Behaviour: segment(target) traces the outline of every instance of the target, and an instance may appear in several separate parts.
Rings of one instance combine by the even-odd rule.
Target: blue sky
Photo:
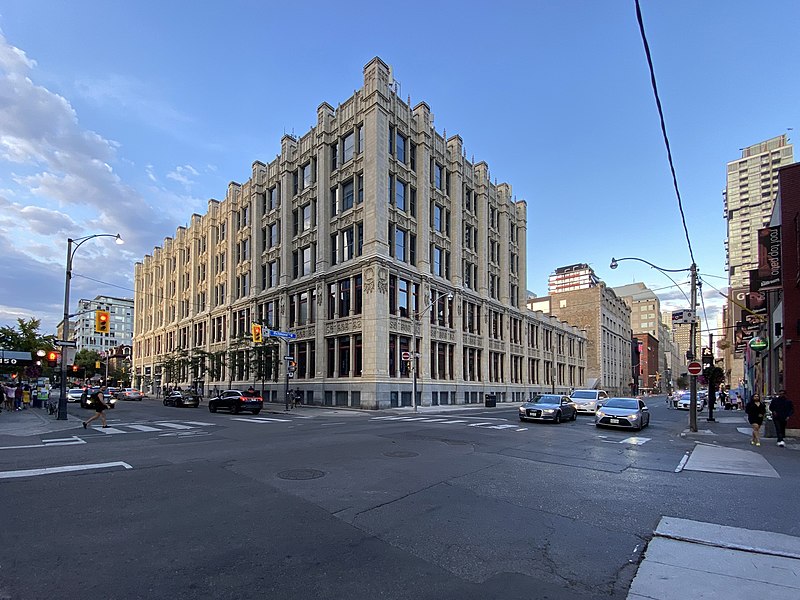
[[[271,161],[278,153],[283,132],[304,134],[316,120],[316,107],[324,101],[336,106],[363,84],[362,67],[375,55],[392,66],[403,98],[429,103],[438,131],[462,136],[468,156],[488,162],[493,178],[512,184],[515,195],[528,202],[528,290],[546,295],[547,277],[558,266],[587,261],[610,286],[642,281],[658,291],[668,309],[686,304],[667,278],[642,264],[627,262],[614,272],[608,268],[611,256],[639,256],[668,269],[690,265],[632,0],[374,3],[160,2],[6,0],[0,9],[0,239],[6,257],[1,274],[0,324],[36,315],[49,330],[61,319],[66,238],[101,232],[121,233],[127,242],[120,247],[100,238],[83,245],[76,256],[72,298],[92,297],[101,292],[131,297],[133,263],[207,206],[208,198],[223,198],[228,181],[246,181],[254,160]],[[725,227],[721,195],[725,185],[725,163],[739,157],[740,148],[800,127],[797,26],[800,21],[800,2],[785,0],[759,4],[741,0],[641,0],[696,263],[716,287],[723,288],[724,262]],[[707,308],[716,311],[723,298],[706,288]]]

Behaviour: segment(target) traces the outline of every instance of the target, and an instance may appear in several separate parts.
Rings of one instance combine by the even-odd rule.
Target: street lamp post
[[[429,303],[422,311],[415,311],[414,315],[413,332],[413,343],[411,355],[412,381],[412,404],[414,413],[418,412],[417,397],[417,376],[418,358],[417,347],[418,335],[417,331],[420,324],[420,318],[438,301],[438,297]],[[448,293],[446,297],[448,301],[453,300],[453,293]]]
[[[612,258],[610,266],[611,269],[616,269],[619,262],[629,260],[642,262],[662,272],[674,282],[668,273],[690,271],[690,309],[691,317],[690,326],[689,359],[694,361],[696,353],[696,335],[697,321],[695,316],[697,301],[697,268],[694,262],[689,268],[677,269],[664,269],[646,260],[635,257],[626,257],[624,258]],[[692,432],[697,432],[697,377],[690,374],[690,420],[689,427]]]
[[[78,248],[85,242],[98,237],[113,237],[118,245],[124,243],[119,234],[95,234],[86,237],[74,239],[68,238],[65,275],[65,285],[62,330],[62,342],[68,342],[69,336],[69,306],[70,290],[72,274],[72,264],[74,256]],[[64,349],[68,346],[62,345],[62,357],[60,369],[60,392],[57,417],[58,420],[67,420],[66,368],[66,362]]]

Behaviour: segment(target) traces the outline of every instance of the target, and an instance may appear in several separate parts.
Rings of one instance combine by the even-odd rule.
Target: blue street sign
[[[294,339],[297,337],[294,333],[278,331],[273,330],[269,330],[269,337],[276,337],[288,339]]]

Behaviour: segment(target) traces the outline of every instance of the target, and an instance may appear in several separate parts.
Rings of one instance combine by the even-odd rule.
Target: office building
[[[556,293],[596,287],[600,282],[594,271],[588,264],[582,263],[557,268],[554,273],[549,276],[548,281],[548,294]]]
[[[93,300],[81,299],[77,302],[77,310],[74,316],[75,320],[70,322],[70,339],[75,340],[77,351],[85,349],[100,352],[109,352],[118,346],[131,346],[133,337],[133,329],[134,319],[133,315],[134,303],[133,299],[107,296],[96,296]],[[98,310],[110,312],[109,333],[96,333],[95,328],[95,315]]]
[[[397,96],[389,67],[377,57],[365,65],[363,86],[335,109],[326,102],[318,107],[316,125],[301,137],[283,136],[280,153],[271,163],[256,161],[246,183],[230,183],[223,201],[209,200],[206,215],[192,215],[190,222],[135,266],[134,373],[137,384],[148,388],[169,383],[203,388],[256,385],[269,400],[283,400],[287,372],[306,403],[372,408],[412,406],[413,372],[418,373],[417,405],[481,403],[491,393],[500,401],[520,400],[535,392],[584,385],[586,336],[580,329],[526,309],[526,202],[515,199],[508,183],[493,183],[487,163],[468,161],[460,136],[446,137],[435,129],[431,110],[423,101],[412,107]],[[294,336],[252,341],[251,324]]]

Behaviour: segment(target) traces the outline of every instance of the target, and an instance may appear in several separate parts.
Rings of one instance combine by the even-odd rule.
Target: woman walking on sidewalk
[[[761,427],[766,414],[766,405],[761,402],[760,395],[754,394],[751,400],[745,408],[749,423],[751,424],[753,432],[751,442],[752,445],[760,446],[760,441],[759,436]]]

